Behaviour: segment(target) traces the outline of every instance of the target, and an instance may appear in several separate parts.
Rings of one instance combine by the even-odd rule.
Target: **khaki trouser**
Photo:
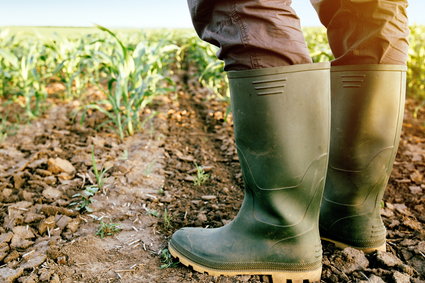
[[[312,63],[300,26],[300,21],[291,6],[291,0],[188,0],[194,26],[198,34],[202,39],[219,47],[218,57],[225,61],[225,70],[233,70],[254,69],[297,64]],[[335,57],[331,65],[382,64],[388,64],[405,65],[407,58],[409,29],[406,14],[407,0],[310,0],[317,12],[322,23],[326,28],[331,49]]]

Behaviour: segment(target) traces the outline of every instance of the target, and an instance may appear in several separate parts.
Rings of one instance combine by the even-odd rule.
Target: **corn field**
[[[151,30],[109,29],[101,26],[90,28],[36,28],[22,27],[0,28],[0,282],[224,282],[272,282],[267,276],[246,276],[229,279],[194,272],[179,265],[167,248],[169,237],[181,227],[220,227],[230,222],[236,214],[243,198],[244,183],[234,138],[228,82],[223,63],[216,58],[217,48],[200,40],[192,30]],[[425,279],[424,232],[425,121],[425,26],[411,26],[406,105],[401,140],[389,183],[381,205],[381,214],[387,229],[387,252],[366,254],[352,249],[339,250],[331,244],[323,242],[323,261],[322,282],[420,282]],[[314,63],[333,60],[324,28],[306,28],[304,34]]]
[[[193,68],[202,85],[210,89],[212,94],[221,99],[228,100],[227,79],[223,71],[223,63],[215,58],[216,48],[199,40],[193,32],[184,30],[166,31],[156,31],[114,32],[101,26],[80,34],[70,34],[52,33],[48,34],[32,33],[22,33],[16,30],[0,29],[0,99],[2,104],[16,104],[24,110],[19,120],[25,119],[29,120],[39,117],[48,107],[50,98],[66,101],[75,100],[81,101],[81,111],[99,111],[108,117],[108,124],[103,126],[109,127],[122,139],[128,135],[133,135],[141,126],[140,113],[157,96],[173,90],[173,74],[180,69]],[[411,30],[408,77],[408,95],[425,102],[425,26],[413,26]],[[310,28],[305,30],[305,35],[313,61],[319,62],[332,60],[332,55],[328,46],[325,31],[319,28]],[[8,113],[1,113],[0,122],[1,136],[7,135],[5,128],[10,128]],[[100,99],[93,101],[87,99],[88,90],[99,90],[102,94]],[[64,88],[59,92],[49,93],[49,86],[57,82]]]

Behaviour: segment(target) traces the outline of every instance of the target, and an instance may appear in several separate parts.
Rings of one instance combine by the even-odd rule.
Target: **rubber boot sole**
[[[327,238],[321,237],[321,241],[322,240],[333,243],[337,248],[344,249],[348,247],[354,248],[362,251],[367,254],[372,253],[376,251],[381,251],[385,252],[386,250],[386,243],[383,244],[377,247],[368,247],[366,248],[362,247],[358,247],[340,242]]]
[[[322,268],[321,267],[315,270],[307,271],[287,271],[265,270],[222,270],[214,269],[207,267],[201,265],[192,261],[174,249],[169,245],[169,250],[172,256],[176,258],[184,265],[188,267],[192,267],[196,271],[202,273],[206,273],[212,276],[226,276],[249,275],[267,275],[272,277],[272,283],[286,283],[290,282],[295,283],[303,283],[307,282],[314,283],[319,283],[320,281]]]

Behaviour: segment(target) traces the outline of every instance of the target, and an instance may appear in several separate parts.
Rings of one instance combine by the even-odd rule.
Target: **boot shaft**
[[[406,66],[390,65],[355,65],[331,67],[331,90],[332,120],[330,157],[324,196],[320,217],[320,231],[322,237],[366,250],[385,249],[385,228],[380,217],[380,205],[391,171],[397,151],[403,118],[406,72]]]
[[[319,63],[234,72],[229,72],[229,78],[237,149],[244,177],[247,193],[254,195],[255,217],[265,223],[281,226],[290,226],[299,225],[299,232],[316,225],[328,159],[330,127],[330,97],[329,64]]]

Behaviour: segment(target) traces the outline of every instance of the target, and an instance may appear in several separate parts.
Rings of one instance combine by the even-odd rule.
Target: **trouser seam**
[[[241,36],[241,42],[244,46],[245,48],[249,43],[249,36],[247,30],[247,25],[243,22],[242,18],[238,12],[236,2],[238,1],[233,1],[232,8],[230,16],[232,20],[239,28]],[[251,54],[250,57],[251,68],[256,69],[256,68],[260,68],[261,64],[260,63],[260,58],[255,54]]]

